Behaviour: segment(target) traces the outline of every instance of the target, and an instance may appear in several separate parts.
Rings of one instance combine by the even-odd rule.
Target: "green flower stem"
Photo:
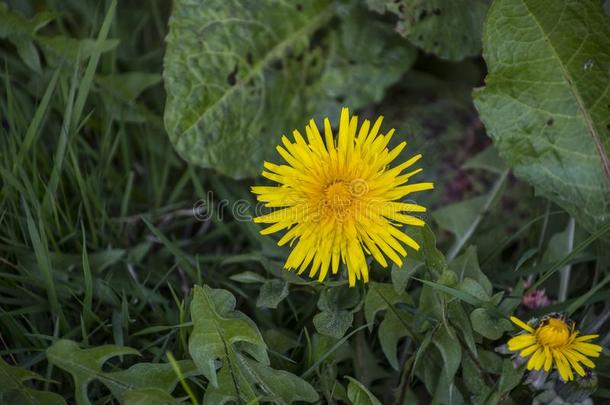
[[[558,295],[558,302],[563,302],[566,300],[567,296],[568,287],[570,279],[571,268],[571,264],[568,264],[560,270],[560,283]],[[574,244],[575,222],[574,218],[570,217],[568,224],[568,230],[567,253],[572,253]]]
[[[461,238],[457,239],[448,252],[446,257],[447,259],[447,263],[451,262],[457,255],[465,245],[472,235],[497,198],[502,187],[506,181],[509,171],[507,168],[499,177],[494,184],[485,203],[475,219]]]

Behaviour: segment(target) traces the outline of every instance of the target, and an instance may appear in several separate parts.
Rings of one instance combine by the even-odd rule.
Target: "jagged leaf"
[[[285,371],[270,368],[265,343],[256,325],[242,313],[234,309],[236,304],[234,296],[226,290],[195,286],[191,309],[191,316],[193,320],[194,328],[189,340],[189,351],[199,369],[210,382],[204,397],[204,404],[222,404],[227,402],[256,401],[261,400],[281,404],[289,404],[295,401],[304,401],[311,402],[317,400],[318,396],[314,389],[305,381],[296,376]],[[217,360],[220,360],[220,371],[216,370]]]
[[[98,380],[108,388],[118,400],[123,400],[127,394],[134,390],[145,388],[158,388],[169,394],[173,390],[178,381],[178,377],[169,364],[139,363],[126,370],[111,372],[102,371],[103,364],[112,357],[127,355],[135,355],[139,354],[137,350],[127,347],[107,345],[82,350],[77,343],[66,339],[60,339],[47,349],[47,358],[50,363],[70,373],[74,380],[76,404],[82,405],[91,403],[87,395],[87,388],[89,383],[94,380]],[[179,364],[185,375],[193,375],[195,371],[194,364],[190,361],[180,361]]]
[[[284,370],[276,370],[266,365],[244,356],[238,355],[240,372],[246,374],[249,381],[254,382],[262,394],[261,400],[280,404],[287,403],[289,404],[295,401],[315,402],[319,396],[314,388],[306,381]]]
[[[369,7],[379,12],[389,11],[397,15],[399,19],[397,30],[412,43],[426,51],[445,59],[454,60],[461,60],[469,56],[477,55],[481,49],[481,36],[483,23],[490,1],[488,0],[367,0]]]
[[[231,360],[230,355],[237,351],[235,344],[244,343],[239,348],[247,352],[259,361],[268,364],[269,360],[267,356],[265,343],[256,325],[246,316],[242,313],[234,310],[236,302],[234,296],[226,290],[214,289],[207,286],[195,286],[193,301],[191,305],[191,315],[194,326],[189,341],[189,352],[198,368],[215,388],[219,385],[216,372],[216,361],[221,360],[225,363]]]
[[[165,122],[170,139],[179,153],[187,160],[204,167],[211,167],[224,174],[237,178],[257,175],[262,161],[275,156],[274,146],[282,134],[303,126],[309,118],[338,112],[337,106],[348,102],[352,109],[380,99],[386,87],[398,80],[416,59],[413,50],[396,43],[396,34],[364,13],[346,6],[337,23],[327,27],[335,13],[336,3],[329,0],[316,0],[301,2],[258,0],[255,7],[235,0],[179,0],[174,5],[167,41],[164,69],[164,78],[167,91]],[[356,46],[354,33],[366,38],[367,47]],[[317,33],[315,44],[309,40]]]
[[[9,365],[0,356],[0,403],[8,403],[30,405],[65,405],[63,398],[53,392],[38,391],[26,386],[23,383],[29,380],[43,379],[38,374],[23,368]]]
[[[484,36],[484,55],[489,71],[485,88],[474,93],[476,105],[489,134],[493,139],[502,156],[514,170],[517,176],[531,183],[539,193],[555,201],[590,230],[595,230],[608,219],[610,210],[610,117],[609,113],[610,99],[608,72],[610,68],[610,18],[604,15],[600,1],[591,0],[568,0],[559,2],[536,0],[496,0],[490,10]]]

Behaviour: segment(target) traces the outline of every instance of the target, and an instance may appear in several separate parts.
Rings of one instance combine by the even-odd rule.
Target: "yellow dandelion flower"
[[[579,336],[580,332],[575,329],[575,323],[560,314],[554,313],[544,317],[538,322],[531,324],[526,323],[513,316],[510,320],[525,331],[510,339],[507,344],[509,350],[519,352],[520,356],[528,358],[527,370],[543,370],[547,372],[554,366],[564,381],[569,381],[574,379],[573,371],[583,378],[586,372],[582,365],[591,369],[596,366],[588,357],[599,357],[602,348],[598,345],[587,342],[599,336],[597,335],[585,335]]]
[[[272,224],[260,232],[264,235],[285,231],[277,244],[281,246],[289,243],[292,248],[284,267],[288,270],[298,270],[299,275],[309,268],[309,276],[324,281],[331,267],[333,275],[338,272],[340,262],[347,266],[349,286],[354,286],[357,278],[367,282],[369,277],[366,255],[371,254],[384,268],[388,265],[385,256],[398,265],[402,265],[401,257],[408,255],[403,244],[417,250],[419,244],[400,229],[403,225],[424,226],[424,220],[405,213],[421,213],[427,211],[424,206],[400,201],[412,193],[433,188],[432,182],[409,183],[410,178],[423,169],[417,169],[402,173],[421,158],[421,153],[394,167],[389,167],[406,145],[405,141],[390,150],[388,145],[394,133],[393,129],[383,135],[379,133],[383,117],[379,117],[372,126],[368,120],[364,121],[358,131],[358,118],[350,115],[347,108],[342,108],[338,136],[334,138],[329,118],[324,119],[324,139],[313,119],[306,127],[306,140],[297,129],[293,132],[294,142],[284,136],[277,150],[286,163],[281,165],[265,162],[263,176],[277,183],[277,186],[254,186],[251,190],[265,206],[277,210],[253,219],[257,223]]]

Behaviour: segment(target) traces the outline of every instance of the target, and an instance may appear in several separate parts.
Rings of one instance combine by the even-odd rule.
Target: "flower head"
[[[552,313],[537,320],[526,323],[513,316],[510,320],[524,330],[523,332],[508,341],[508,350],[519,352],[521,357],[529,358],[527,365],[527,370],[543,370],[548,373],[554,365],[561,378],[566,382],[574,379],[573,370],[581,377],[586,376],[586,371],[583,365],[591,369],[596,366],[588,357],[599,357],[602,348],[598,345],[587,342],[599,336],[597,335],[580,335],[579,331],[575,329],[575,323],[559,313]]]
[[[537,289],[533,291],[524,295],[522,299],[521,304],[525,307],[529,309],[536,309],[545,307],[551,304],[553,302],[547,297],[545,289]]]
[[[307,142],[298,130],[293,131],[294,142],[282,136],[283,146],[277,146],[277,150],[286,163],[281,165],[265,162],[263,176],[277,183],[277,186],[255,186],[251,190],[266,207],[277,208],[274,212],[257,217],[253,221],[272,225],[262,230],[261,235],[286,231],[277,244],[281,246],[290,242],[292,248],[284,267],[289,270],[297,268],[299,275],[309,267],[309,276],[324,280],[331,267],[333,275],[338,272],[340,262],[346,264],[350,286],[354,286],[357,278],[368,282],[367,254],[371,254],[383,267],[387,267],[386,256],[400,267],[407,253],[403,244],[417,250],[419,244],[400,229],[402,225],[424,226],[424,220],[405,213],[412,212],[420,213],[427,211],[424,206],[400,201],[411,193],[434,188],[432,183],[409,183],[410,178],[422,170],[418,169],[403,173],[421,158],[419,154],[394,167],[389,167],[406,145],[405,141],[390,150],[388,146],[395,130],[391,130],[384,135],[379,134],[382,116],[373,125],[366,119],[359,128],[357,116],[350,117],[348,109],[343,108],[341,114],[338,136],[335,140],[328,117],[324,121],[324,139],[312,119],[306,127]]]

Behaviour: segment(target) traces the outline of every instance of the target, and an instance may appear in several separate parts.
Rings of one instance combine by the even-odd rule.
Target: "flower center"
[[[345,182],[340,181],[331,184],[327,186],[324,192],[325,196],[324,202],[325,206],[332,210],[336,214],[344,214],[350,207],[353,201],[353,197],[349,187]]]
[[[536,332],[537,338],[542,345],[550,347],[557,347],[564,346],[569,343],[570,335],[571,335],[570,330],[565,322],[559,319],[552,318],[547,321],[549,322],[541,326],[540,326]]]

